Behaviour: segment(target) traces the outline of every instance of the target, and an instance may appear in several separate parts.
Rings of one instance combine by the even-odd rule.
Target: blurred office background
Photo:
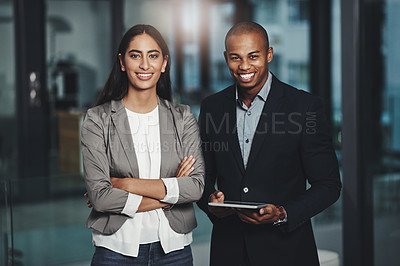
[[[188,103],[196,115],[199,111],[199,104],[203,98],[228,86],[232,81],[223,57],[225,34],[234,23],[244,20],[253,20],[267,28],[274,54],[270,70],[283,81],[324,98],[328,117],[332,127],[332,136],[340,164],[344,186],[342,196],[339,201],[313,219],[314,228],[318,249],[331,252],[324,255],[342,265],[400,265],[400,119],[400,16],[400,0],[136,0],[0,0],[0,265],[88,265],[93,253],[90,231],[83,226],[90,210],[85,205],[79,138],[80,125],[85,111],[91,105],[107,79],[120,38],[127,29],[138,23],[150,24],[159,29],[168,43],[172,56],[172,81],[175,102]],[[211,224],[197,208],[199,226],[194,232],[193,252],[196,266],[207,265]]]

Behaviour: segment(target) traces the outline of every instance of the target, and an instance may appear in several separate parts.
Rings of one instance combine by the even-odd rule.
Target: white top
[[[119,230],[110,235],[104,235],[96,231],[92,231],[93,243],[96,246],[102,246],[124,255],[136,257],[138,256],[139,245],[160,241],[162,247],[165,253],[181,249],[192,242],[192,233],[184,234],[180,234],[173,231],[162,209],[136,213],[141,202],[142,196],[130,193],[122,214],[130,216]],[[138,164],[139,170],[139,178],[152,179],[160,179],[161,154],[160,135],[158,105],[153,111],[144,114],[136,113],[126,109]],[[167,203],[174,204],[178,201],[179,189],[176,178],[162,178],[168,193],[162,201]]]

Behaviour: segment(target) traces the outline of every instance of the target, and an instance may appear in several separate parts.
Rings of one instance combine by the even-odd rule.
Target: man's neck
[[[265,84],[266,82],[262,83],[264,84],[259,84],[262,86],[258,86],[251,89],[243,88],[239,86],[238,87],[238,96],[247,107],[250,107],[251,104],[254,99],[261,90]]]

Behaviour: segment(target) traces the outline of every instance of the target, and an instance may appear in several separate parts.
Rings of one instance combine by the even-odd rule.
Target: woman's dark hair
[[[170,58],[168,46],[159,31],[150,25],[146,25],[138,24],[129,29],[122,38],[115,59],[112,70],[104,87],[93,106],[97,106],[102,104],[111,100],[120,100],[127,95],[129,82],[126,72],[122,71],[118,55],[120,53],[123,59],[130,42],[134,37],[145,33],[152,37],[157,43],[160,46],[163,57],[168,56],[167,66],[164,73],[162,73],[157,83],[156,91],[158,96],[171,101],[170,60]]]

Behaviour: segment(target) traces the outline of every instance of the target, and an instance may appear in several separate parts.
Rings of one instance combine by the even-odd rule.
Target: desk
[[[69,174],[75,174],[82,173],[82,163],[80,147],[80,131],[82,123],[84,113],[80,112],[57,111],[56,113],[58,124],[58,157],[59,155],[58,164],[60,173]]]

